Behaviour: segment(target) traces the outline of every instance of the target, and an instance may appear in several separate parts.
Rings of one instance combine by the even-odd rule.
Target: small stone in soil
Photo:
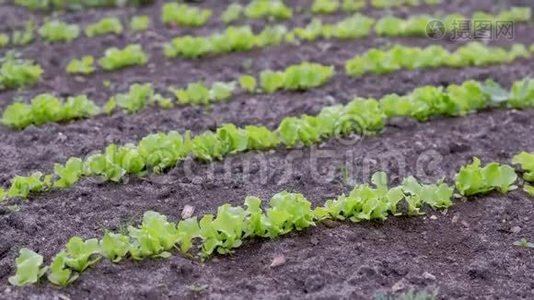
[[[270,268],[274,268],[282,265],[286,263],[286,259],[284,255],[279,255],[275,257],[274,257],[270,265]]]
[[[181,215],[182,219],[186,219],[191,218],[194,213],[195,207],[190,205],[185,205],[182,211]]]

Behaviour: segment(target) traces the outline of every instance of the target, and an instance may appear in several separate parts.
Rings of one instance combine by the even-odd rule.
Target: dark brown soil
[[[245,196],[254,195],[267,199],[282,190],[302,193],[316,205],[349,189],[355,183],[367,182],[373,170],[386,170],[394,182],[406,176],[415,175],[424,180],[452,179],[456,170],[475,156],[487,161],[509,162],[512,155],[522,150],[534,151],[533,124],[534,111],[493,110],[456,119],[440,119],[421,124],[408,120],[393,120],[381,135],[363,139],[332,140],[318,147],[299,150],[279,150],[266,153],[253,152],[230,157],[223,162],[208,164],[188,161],[164,175],[135,179],[120,185],[86,180],[72,189],[35,196],[14,212],[0,206],[0,299],[12,299],[68,297],[75,299],[159,298],[332,298],[368,299],[380,291],[438,289],[440,299],[534,299],[534,252],[511,245],[522,237],[534,241],[534,201],[519,190],[506,195],[492,194],[457,204],[446,212],[431,212],[419,218],[392,218],[386,221],[360,224],[330,223],[272,241],[260,240],[248,241],[232,255],[215,257],[203,263],[189,260],[177,255],[169,259],[113,264],[104,262],[87,271],[70,288],[58,289],[46,284],[23,288],[8,286],[7,277],[14,273],[14,260],[20,247],[29,247],[44,255],[48,261],[73,234],[88,238],[100,236],[105,228],[117,230],[139,221],[144,211],[155,210],[176,219],[185,205],[195,206],[195,215],[214,212],[223,203],[242,204]],[[88,93],[102,104],[110,94],[126,89],[132,82],[153,82],[161,91],[171,85],[179,86],[194,80],[231,80],[246,71],[243,61],[250,61],[252,74],[269,67],[275,69],[304,60],[334,64],[339,72],[330,85],[304,93],[278,93],[271,95],[240,95],[231,101],[208,108],[180,107],[165,111],[153,109],[131,116],[120,114],[64,124],[51,124],[18,132],[0,128],[0,183],[5,186],[12,175],[51,170],[54,162],[62,162],[71,155],[83,156],[108,144],[133,142],[151,132],[188,129],[199,132],[226,122],[275,126],[284,116],[318,112],[322,106],[348,102],[353,96],[378,97],[391,92],[404,93],[423,84],[445,85],[471,79],[484,80],[490,77],[506,86],[519,79],[532,75],[534,59],[489,68],[441,69],[350,79],[343,74],[344,60],[371,47],[389,43],[391,39],[372,38],[348,42],[325,41],[295,46],[283,46],[198,60],[164,60],[158,45],[181,30],[158,29],[145,34],[79,40],[67,45],[47,45],[38,41],[21,52],[43,64],[47,74],[41,84],[25,91],[0,93],[0,107],[6,107],[15,95],[31,96],[44,91],[54,91],[60,95]],[[153,59],[148,66],[110,73],[99,73],[82,79],[64,75],[64,66],[71,57],[88,53],[99,54],[107,47],[135,42],[143,43]],[[479,8],[498,7],[493,1],[460,1],[440,6],[439,10],[468,12]],[[81,22],[88,22],[104,15],[130,16],[137,13],[132,10],[99,10],[87,14],[73,13],[64,17]],[[0,16],[9,22],[18,22],[29,14],[24,9],[0,6]],[[518,26],[516,42],[534,43],[532,26]],[[406,44],[425,45],[436,41],[420,39],[398,39]],[[285,255],[286,264],[269,269],[273,257]],[[159,4],[141,10],[157,19]],[[218,31],[222,24],[214,22],[206,28],[194,32]],[[223,3],[207,1],[218,13]],[[104,79],[114,82],[110,89],[102,89]],[[303,25],[307,19],[299,17],[291,21]],[[343,168],[349,170],[350,178],[342,178]],[[525,4],[520,1],[510,1],[504,5]],[[440,41],[453,49],[459,45]],[[196,292],[194,286],[205,286],[204,290]],[[429,8],[416,8],[422,13]]]

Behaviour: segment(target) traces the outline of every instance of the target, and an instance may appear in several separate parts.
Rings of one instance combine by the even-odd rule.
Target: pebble
[[[436,281],[436,276],[435,276],[432,274],[428,272],[425,272],[422,274],[423,278],[434,281],[435,279]]]
[[[181,213],[181,215],[182,219],[186,219],[191,218],[194,213],[195,209],[195,207],[190,205],[185,205]]]
[[[393,285],[391,289],[393,292],[397,292],[402,290],[406,288],[406,283],[405,279],[401,279]]]
[[[282,265],[286,263],[286,257],[283,255],[278,255],[274,257],[270,265],[270,268],[274,268]]]
[[[516,234],[520,232],[521,231],[521,227],[519,226],[515,226],[510,229],[511,232]]]

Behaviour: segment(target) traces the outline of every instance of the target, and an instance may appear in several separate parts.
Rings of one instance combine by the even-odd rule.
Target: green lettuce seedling
[[[141,111],[154,102],[154,90],[151,84],[147,83],[148,84],[135,84],[131,86],[128,93],[120,94],[115,95],[114,98],[118,106],[124,109],[128,113],[135,113]]]
[[[10,198],[19,197],[24,199],[27,198],[30,193],[38,192],[42,191],[51,185],[51,175],[43,176],[42,172],[35,172],[29,176],[15,176],[11,181],[11,185],[8,191],[8,195]]]
[[[452,199],[454,188],[449,186],[444,183],[425,185],[420,184],[415,178],[410,176],[402,181],[402,189],[405,195],[405,198],[408,204],[408,215],[417,215],[421,214],[420,209],[424,202],[433,208],[437,208],[442,209],[447,208],[453,205],[451,198]]]
[[[313,13],[322,14],[327,14],[334,13],[339,8],[339,4],[340,4],[338,0],[314,0],[312,6],[312,11]]]
[[[295,229],[299,231],[315,225],[313,212],[311,208],[311,203],[305,199],[303,195],[294,193],[283,192],[277,194],[272,197],[266,215],[265,223],[267,231],[266,236],[271,238],[275,238],[279,236],[287,233]]]
[[[16,286],[23,286],[35,283],[37,283],[40,277],[42,277],[46,273],[47,267],[40,267],[43,263],[43,257],[31,250],[26,248],[22,248],[19,252],[19,255],[16,260],[16,265],[17,267],[16,274],[8,279],[9,283]]]
[[[534,182],[534,153],[530,153],[526,152],[523,151],[513,157],[512,162],[513,164],[517,164],[521,166],[522,170],[524,171],[523,176],[525,180],[530,182]]]
[[[127,174],[140,175],[144,172],[146,162],[138,148],[133,145],[129,144],[120,147],[114,144],[110,144],[106,149],[104,153],[99,153],[89,156],[84,162],[84,176],[100,176],[107,180],[118,182]]]
[[[387,175],[383,172],[378,172],[372,175],[372,182],[377,188],[373,188],[366,184],[355,186],[349,195],[341,195],[336,199],[327,201],[323,207],[316,208],[314,212],[315,216],[320,220],[328,218],[343,220],[349,219],[353,222],[357,222],[376,219],[381,220],[385,220],[390,212],[394,215],[402,215],[397,210],[398,203],[405,197],[401,187],[388,188]]]
[[[485,193],[497,189],[503,193],[513,190],[517,188],[514,184],[517,180],[517,176],[513,168],[507,165],[501,165],[495,162],[489,164],[481,168],[481,162],[477,157],[473,158],[473,163],[462,167],[456,175],[456,188],[463,196],[467,196]]]
[[[105,70],[109,71],[114,70],[120,69],[131,66],[138,65],[144,65],[148,60],[147,56],[140,45],[136,44],[132,44],[124,48],[125,49],[111,48],[106,50],[104,56],[99,61],[100,66]]]
[[[122,258],[126,256],[130,248],[129,237],[125,235],[112,233],[107,231],[102,238],[99,243],[102,255],[110,260],[115,263],[119,262]]]
[[[50,94],[40,94],[33,98],[30,104],[21,103],[17,102],[9,105],[3,113],[1,122],[5,125],[15,128],[21,129],[33,124],[38,126],[47,123],[65,121],[82,118],[87,118],[95,115],[100,111],[94,102],[90,100],[84,95],[73,97],[69,97],[66,102]]]
[[[54,170],[55,174],[58,178],[54,183],[54,187],[64,188],[69,187],[78,182],[80,178],[83,174],[83,161],[79,158],[73,157],[68,160],[64,166],[60,164],[54,164]]]
[[[70,268],[78,272],[82,272],[83,271],[90,266],[96,263],[100,258],[97,254],[101,251],[97,239],[89,239],[84,241],[79,237],[75,236],[70,239],[66,245],[65,256],[65,264]]]
[[[52,43],[59,42],[69,42],[77,38],[80,33],[80,29],[78,25],[65,23],[58,20],[51,20],[53,21],[48,21],[39,29],[39,33],[42,38],[47,41]]]
[[[199,235],[202,240],[202,254],[204,258],[211,255],[216,249],[218,253],[223,254],[231,253],[233,248],[239,247],[242,243],[241,239],[243,234],[245,213],[241,207],[233,207],[228,204],[226,204],[219,207],[215,219],[213,215],[205,215],[199,222]]]
[[[131,30],[137,32],[144,31],[148,29],[150,25],[150,20],[149,16],[134,16],[130,21],[130,26]]]
[[[241,77],[240,75],[239,81],[241,89],[242,89],[250,93],[251,93],[255,92],[257,84],[257,82],[255,78],[253,76],[249,75],[242,75]]]
[[[143,158],[148,168],[157,173],[167,169],[176,165],[177,161],[183,159],[189,154],[188,138],[187,134],[185,140],[178,132],[172,131],[168,133],[162,133],[152,134],[145,137],[139,142],[138,147],[139,153]]]
[[[200,237],[200,228],[196,217],[187,219],[180,221],[177,226],[178,243],[180,244],[180,249],[183,255],[188,255],[188,251],[192,248],[193,244],[193,240],[198,237]]]
[[[253,0],[246,6],[245,11],[245,15],[249,18],[254,19],[265,18],[286,19],[290,19],[292,16],[292,9],[284,4],[283,0],[262,1],[264,0]]]
[[[224,11],[221,16],[221,20],[226,24],[231,23],[240,19],[242,15],[244,10],[243,6],[237,3],[230,3]]]
[[[40,80],[43,70],[40,65],[35,64],[31,61],[27,60],[16,59],[13,55],[8,55],[0,60],[1,64],[0,69],[0,90],[16,88],[34,85]]]
[[[3,48],[7,47],[10,41],[10,39],[9,35],[4,33],[0,33],[0,49]]]
[[[107,17],[102,19],[97,22],[90,24],[85,28],[85,32],[86,36],[91,37],[104,35],[109,34],[120,34],[123,30],[123,26],[121,22],[118,18]]]
[[[128,227],[129,237],[133,240],[129,251],[132,257],[133,258],[139,260],[148,257],[168,257],[171,255],[168,251],[175,247],[179,239],[175,224],[168,222],[166,217],[156,212],[149,211],[144,213],[142,225],[138,228],[131,226]]]
[[[32,21],[27,21],[24,26],[24,30],[18,30],[13,32],[12,37],[12,45],[23,46],[30,44],[34,39],[35,23]]]
[[[47,277],[50,282],[54,284],[59,286],[64,287],[75,281],[79,277],[79,273],[73,273],[71,269],[67,268],[66,264],[67,258],[65,251],[60,251],[54,258],[48,270],[49,271]]]
[[[161,18],[164,24],[171,24],[183,26],[194,27],[198,27],[202,26],[207,23],[212,14],[212,11],[207,9],[200,9],[196,7],[190,6],[184,4],[172,3],[165,3],[162,8]]]
[[[69,63],[67,66],[66,71],[70,74],[80,74],[87,75],[93,73],[95,70],[94,61],[94,57],[89,55],[83,57],[79,59],[73,58]]]
[[[365,7],[366,3],[366,0],[343,0],[342,3],[341,7],[342,11],[347,12],[355,12],[360,10]]]

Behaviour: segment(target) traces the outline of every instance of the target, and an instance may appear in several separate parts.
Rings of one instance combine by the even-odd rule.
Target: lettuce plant
[[[168,251],[175,247],[178,241],[178,234],[175,224],[168,222],[166,217],[156,212],[149,211],[144,214],[142,223],[140,227],[128,226],[128,235],[132,240],[129,251],[133,259],[142,259],[146,257],[168,257],[171,255]]]
[[[410,17],[406,19],[402,19],[394,16],[387,16],[382,18],[378,20],[375,27],[375,31],[378,35],[383,36],[393,37],[404,36],[425,36],[427,33],[427,26],[434,18],[430,16],[425,15],[416,16]]]
[[[30,193],[40,192],[44,190],[51,185],[51,176],[45,176],[40,172],[35,172],[29,176],[15,176],[11,181],[11,185],[7,193],[10,198],[18,197],[26,199]]]
[[[121,22],[118,18],[112,17],[103,18],[96,22],[88,25],[85,29],[85,33],[87,37],[92,37],[104,35],[109,34],[120,34],[123,30],[123,26]]]
[[[131,44],[124,48],[125,49],[111,48],[106,50],[104,56],[99,61],[100,66],[107,71],[120,69],[131,66],[138,65],[144,65],[148,60],[147,56],[140,45],[136,44]]]
[[[525,152],[523,151],[513,157],[512,162],[514,164],[520,165],[521,169],[524,171],[523,176],[524,180],[528,181],[529,182],[534,182],[534,153]]]
[[[16,88],[34,85],[40,80],[43,70],[40,65],[36,64],[29,60],[18,59],[9,54],[0,60],[0,90]]]
[[[311,204],[302,194],[283,192],[275,195],[271,198],[267,212],[265,221],[267,229],[266,237],[274,238],[287,233],[295,229],[299,231],[315,225],[313,211],[311,208]]]
[[[38,126],[47,123],[54,122],[67,121],[75,119],[86,118],[96,115],[99,111],[99,109],[94,102],[90,100],[84,95],[73,97],[69,97],[66,102],[50,94],[39,94],[31,100],[31,104],[27,104],[18,102],[12,104],[7,107],[3,113],[1,122],[5,125],[14,128],[21,129],[33,124]]]
[[[0,49],[4,48],[8,46],[10,41],[10,37],[9,35],[4,33],[0,33]]]
[[[97,239],[89,239],[84,241],[79,237],[74,236],[70,239],[66,245],[64,261],[66,266],[78,272],[82,272],[83,271],[90,266],[96,263],[100,258],[97,254],[100,252],[99,244]]]
[[[145,163],[148,168],[157,173],[169,168],[175,166],[178,161],[184,158],[188,155],[190,150],[189,140],[188,134],[184,139],[178,132],[172,131],[168,133],[159,133],[148,135],[141,140],[138,145],[138,150]]]
[[[83,174],[83,163],[81,159],[76,157],[71,157],[64,166],[56,163],[54,166],[54,171],[57,179],[54,183],[54,187],[64,188],[69,187],[78,182],[78,181]]]
[[[216,82],[212,84],[211,88],[208,88],[204,83],[200,82],[192,82],[194,83],[189,83],[185,89],[179,89],[171,88],[170,90],[173,92],[179,103],[184,104],[202,105],[206,105],[215,102],[220,102],[226,100],[232,96],[236,85],[232,82],[225,83],[223,82]]]
[[[179,56],[187,58],[197,58],[205,55],[212,52],[212,47],[211,42],[209,38],[203,37],[184,36],[180,37],[176,37],[169,43],[164,44],[164,53],[166,57],[173,58]]]
[[[119,262],[123,258],[126,256],[130,249],[129,238],[127,235],[117,234],[107,231],[106,232],[103,237],[99,242],[100,247],[102,255],[111,261],[115,263]]]
[[[479,159],[475,157],[472,163],[462,167],[456,175],[456,189],[464,196],[468,196],[485,193],[494,190],[498,190],[503,193],[513,190],[517,188],[514,184],[517,180],[517,176],[513,168],[507,165],[501,165],[495,162],[489,164],[481,168],[481,163]]]
[[[188,255],[188,251],[193,247],[193,239],[200,237],[200,228],[196,216],[188,219],[182,220],[178,223],[176,228],[178,237],[178,242],[180,246],[181,253],[184,255]]]
[[[80,74],[87,75],[93,73],[95,70],[94,61],[94,57],[89,55],[85,56],[81,57],[83,58],[77,59],[75,58],[70,61],[66,68],[66,71],[70,74]]]
[[[73,273],[73,271],[67,267],[66,263],[67,259],[66,253],[64,251],[60,251],[54,258],[49,268],[48,269],[48,273],[47,277],[50,282],[54,284],[59,286],[64,287],[75,281],[79,277],[79,273]]]
[[[251,93],[255,92],[257,84],[257,82],[255,78],[253,76],[249,75],[241,75],[239,79],[240,88],[250,93]]]
[[[130,88],[128,93],[118,94],[113,97],[119,107],[123,108],[126,112],[131,113],[135,113],[141,111],[154,102],[154,90],[151,84],[147,83],[148,84],[133,84]]]
[[[314,0],[311,9],[313,13],[322,14],[328,14],[333,13],[338,10],[340,4],[338,0]]]
[[[25,25],[23,30],[17,30],[13,32],[12,37],[12,45],[23,46],[30,44],[34,39],[35,23],[32,21],[26,21]]]
[[[404,195],[401,187],[388,188],[387,177],[384,172],[378,172],[373,175],[371,180],[375,187],[374,188],[366,184],[356,186],[348,196],[342,195],[336,199],[327,201],[323,207],[319,207],[315,209],[314,213],[318,219],[331,218],[342,220],[350,220],[353,222],[360,222],[366,220],[385,220],[390,212],[395,215],[400,215],[397,212],[397,205],[403,199]]]
[[[218,253],[223,254],[231,253],[232,249],[240,246],[242,242],[241,240],[243,232],[245,213],[241,207],[233,207],[227,204],[218,207],[217,216],[215,217],[209,214],[203,216],[203,217],[199,222],[199,235],[202,240],[202,256],[205,257],[211,255],[216,249]]]
[[[164,4],[162,8],[161,18],[163,23],[167,24],[171,24],[190,27],[198,27],[202,26],[207,23],[212,14],[212,11],[207,9],[202,9],[184,4],[172,3],[169,2]]]
[[[272,93],[281,88],[289,90],[307,90],[324,84],[334,75],[334,68],[331,66],[325,66],[318,64],[305,62],[300,64],[291,66],[284,71],[276,72],[268,70],[261,72],[260,77],[260,84],[263,90],[268,93]]]
[[[221,20],[226,24],[231,23],[238,20],[242,15],[244,10],[243,6],[237,3],[230,3],[224,11],[221,16]]]
[[[506,94],[508,98],[507,105],[511,107],[520,109],[534,106],[534,79],[527,78],[513,83],[510,92]]]
[[[52,43],[59,42],[69,42],[77,38],[80,33],[80,29],[78,25],[72,24],[68,24],[64,22],[57,20],[50,21],[46,21],[44,25],[40,27],[39,32],[40,36],[45,40]]]
[[[356,39],[363,38],[369,36],[372,28],[375,23],[375,19],[360,14],[356,14],[351,17],[346,18],[336,23],[329,25],[324,25],[321,29],[321,34],[323,38],[327,38],[346,39]]]
[[[46,272],[47,268],[45,267],[41,267],[43,263],[43,257],[31,250],[26,248],[22,248],[19,252],[19,255],[16,260],[16,268],[17,266],[16,274],[8,279],[9,283],[16,286],[23,286],[36,283],[38,282],[39,278],[43,276]]]
[[[149,28],[150,24],[150,20],[149,16],[135,16],[131,18],[129,25],[132,31],[138,32],[147,30]]]
[[[292,9],[284,4],[283,0],[274,0],[270,1],[260,0],[253,0],[246,6],[245,10],[245,14],[248,18],[255,19],[265,18],[286,19],[290,19],[292,16]]]
[[[133,145],[129,144],[120,147],[114,144],[112,144],[105,148],[104,152],[91,155],[84,162],[84,176],[99,176],[109,181],[118,182],[122,179],[124,175],[129,174],[141,175],[145,167],[145,162],[138,148]]]
[[[343,0],[341,6],[342,11],[347,12],[355,12],[360,10],[366,6],[366,0]]]
[[[454,188],[444,183],[433,184],[427,185],[421,184],[413,177],[407,177],[402,183],[402,189],[405,195],[405,198],[408,205],[408,215],[417,215],[421,214],[420,210],[423,203],[428,205],[436,209],[443,209],[448,208],[453,205],[452,199]]]

